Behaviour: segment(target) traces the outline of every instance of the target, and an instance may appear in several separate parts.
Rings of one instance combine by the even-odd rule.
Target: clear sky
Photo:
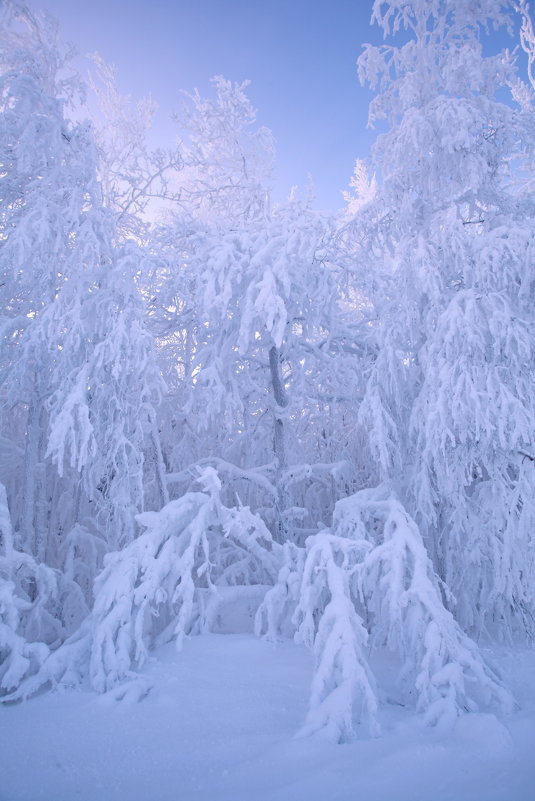
[[[276,195],[281,200],[293,185],[306,186],[309,173],[315,183],[318,207],[335,210],[343,205],[341,190],[347,188],[356,158],[366,157],[376,134],[366,129],[368,103],[373,95],[358,82],[356,61],[364,42],[381,43],[383,32],[369,24],[372,0],[30,0],[32,7],[46,9],[59,20],[63,39],[73,42],[81,53],[98,51],[104,59],[117,65],[120,91],[135,98],[151,94],[160,107],[156,122],[158,143],[171,145],[177,132],[168,116],[181,107],[180,90],[210,92],[209,78],[217,73],[235,81],[250,80],[249,95],[258,112],[258,122],[272,129],[278,147]]]
[[[381,31],[370,27],[371,0],[151,0],[30,0],[33,8],[44,8],[59,20],[62,38],[73,42],[81,53],[98,51],[104,59],[117,65],[120,90],[136,98],[150,93],[160,106],[157,121],[159,143],[172,144],[176,129],[168,116],[181,105],[180,91],[198,88],[202,95],[210,91],[209,78],[217,73],[235,81],[250,80],[249,95],[258,112],[258,121],[272,130],[277,144],[277,197],[285,197],[293,185],[306,186],[309,173],[316,187],[318,207],[335,209],[343,205],[341,190],[347,187],[355,159],[367,155],[374,135],[366,130],[367,106],[372,94],[358,83],[356,63],[363,41],[382,41]]]

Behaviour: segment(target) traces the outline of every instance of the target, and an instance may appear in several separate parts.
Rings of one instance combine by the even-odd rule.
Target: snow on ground
[[[449,734],[423,728],[413,713],[398,706],[388,708],[383,717],[383,737],[339,746],[318,738],[299,739],[294,736],[304,718],[312,666],[310,653],[288,642],[274,646],[246,634],[212,635],[189,639],[179,655],[171,645],[159,650],[142,675],[153,687],[140,703],[78,691],[45,694],[25,703],[0,709],[0,801],[221,801],[420,801],[469,801],[532,801],[535,797],[535,652],[531,650],[494,652],[494,656],[510,682],[522,708],[504,723],[487,714],[465,716]]]

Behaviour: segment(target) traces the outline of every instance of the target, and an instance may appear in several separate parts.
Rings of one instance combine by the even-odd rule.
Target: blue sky
[[[356,63],[363,41],[383,41],[380,30],[370,27],[371,2],[367,0],[129,0],[32,0],[32,6],[45,8],[59,20],[63,38],[73,42],[81,53],[96,51],[117,66],[121,91],[136,98],[150,93],[160,106],[157,121],[159,143],[172,143],[176,130],[168,116],[181,105],[180,91],[198,88],[202,95],[210,91],[209,78],[217,73],[236,81],[250,79],[249,95],[258,112],[258,122],[272,129],[277,145],[276,196],[285,198],[293,184],[306,187],[308,174],[312,174],[319,208],[337,208],[343,205],[341,190],[347,187],[356,157],[366,156],[375,135],[366,130],[367,106],[372,94],[358,83]]]
[[[121,92],[136,98],[150,94],[160,105],[155,127],[158,144],[172,144],[177,130],[168,117],[181,106],[180,90],[210,92],[209,78],[217,73],[235,81],[250,80],[249,95],[258,112],[258,122],[272,129],[277,145],[276,197],[283,199],[294,184],[305,188],[310,173],[316,188],[318,207],[335,210],[343,205],[341,191],[347,187],[356,158],[366,157],[376,134],[366,128],[368,103],[372,96],[368,89],[360,86],[355,63],[364,42],[381,43],[382,31],[369,24],[372,0],[151,0],[31,0],[33,6],[45,8],[59,20],[63,38],[73,42],[81,53],[96,51],[117,67]]]

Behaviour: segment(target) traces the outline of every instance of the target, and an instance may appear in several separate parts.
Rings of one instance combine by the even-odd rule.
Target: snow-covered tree
[[[2,63],[1,130],[2,192],[0,253],[2,325],[1,355],[2,437],[4,453],[13,455],[13,469],[3,476],[8,491],[15,528],[24,549],[42,559],[45,551],[46,497],[49,491],[43,469],[50,371],[54,358],[40,325],[43,312],[53,303],[69,269],[73,230],[85,203],[84,189],[88,172],[88,156],[85,126],[72,126],[65,120],[63,108],[74,86],[72,79],[60,80],[62,62],[53,25],[40,21],[26,9],[16,3],[3,3],[2,8]]]
[[[233,487],[264,514],[281,542],[303,525],[314,531],[318,519],[331,513],[335,498],[334,485],[343,471],[341,463],[348,454],[337,439],[337,411],[343,407],[350,416],[352,385],[358,385],[356,334],[343,311],[337,273],[325,254],[332,231],[328,220],[297,199],[278,205],[271,203],[268,180],[273,148],[269,131],[253,129],[254,113],[242,87],[219,78],[215,80],[216,100],[204,100],[197,94],[183,124],[192,139],[184,151],[184,169],[180,179],[189,218],[177,213],[173,229],[165,225],[158,234],[165,244],[166,266],[156,291],[173,311],[163,326],[164,347],[172,326],[183,334],[178,338],[189,396],[184,404],[183,429],[193,413],[207,432],[192,448],[200,459],[210,457],[222,475],[244,479]],[[174,461],[173,481],[179,481],[189,452],[185,447],[179,461]],[[258,481],[252,482],[251,467],[257,471]],[[180,284],[178,293],[165,289]]]
[[[379,91],[370,108],[370,122],[385,119],[389,129],[377,139],[373,159],[382,180],[374,198],[360,210],[347,230],[353,230],[356,260],[375,270],[378,350],[360,414],[382,476],[397,479],[412,512],[422,528],[437,569],[456,597],[455,615],[471,631],[506,634],[524,632],[533,614],[533,548],[527,532],[533,519],[532,458],[534,422],[532,273],[533,257],[533,197],[517,191],[517,171],[530,163],[534,143],[529,110],[500,101],[498,90],[517,85],[514,60],[508,52],[485,57],[482,42],[487,26],[513,26],[513,5],[495,0],[480,3],[417,1],[374,3],[373,16],[388,35],[405,28],[409,39],[402,45],[367,46],[359,61],[360,75]]]
[[[118,90],[116,69],[97,54],[93,54],[88,84],[97,106],[92,115],[95,131],[95,138],[99,149],[98,176],[104,204],[115,212],[115,223],[122,238],[135,238],[138,242],[148,238],[150,223],[162,209],[180,201],[180,192],[172,188],[183,165],[179,146],[172,149],[151,148],[147,142],[157,108],[152,98],[144,98],[134,103],[131,98],[122,96]]]
[[[287,546],[277,584],[267,594],[257,613],[256,630],[273,640],[293,625],[296,639],[314,649],[316,663],[309,710],[303,733],[323,730],[332,740],[344,742],[352,737],[357,726],[364,724],[372,735],[379,733],[379,701],[372,666],[375,656],[385,647],[398,655],[398,691],[401,704],[412,703],[431,725],[450,726],[463,711],[492,707],[511,709],[512,698],[493,671],[486,665],[475,643],[468,638],[442,602],[439,579],[435,574],[417,526],[388,484],[341,499],[335,506],[332,527],[309,538],[301,555]]]
[[[198,475],[199,491],[187,493],[157,512],[146,512],[138,516],[138,523],[147,530],[124,549],[107,555],[104,567],[95,584],[95,601],[91,614],[81,627],[59,648],[49,654],[46,650],[34,675],[17,677],[27,679],[8,698],[13,699],[27,696],[49,682],[68,684],[87,678],[97,692],[111,691],[120,683],[132,678],[134,669],[143,666],[149,652],[155,645],[174,641],[179,651],[187,634],[210,631],[216,623],[222,604],[233,595],[238,602],[249,597],[251,587],[258,586],[261,591],[274,582],[280,565],[280,549],[273,540],[263,521],[246,507],[226,508],[220,500],[221,483],[214,468],[206,467]]]
[[[2,5],[3,38],[2,155],[4,173],[0,252],[3,310],[1,351],[2,435],[3,452],[14,457],[5,480],[18,548],[42,562],[65,569],[90,601],[92,582],[106,549],[133,537],[134,515],[144,507],[144,478],[160,484],[152,494],[156,506],[166,501],[154,408],[162,386],[152,353],[152,341],[144,324],[142,302],[135,281],[143,260],[137,246],[117,243],[117,216],[103,207],[97,173],[98,155],[89,124],[69,122],[64,106],[76,81],[62,79],[64,71],[52,25],[15,2]]]

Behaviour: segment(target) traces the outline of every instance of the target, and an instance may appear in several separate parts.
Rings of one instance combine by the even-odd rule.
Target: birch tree
[[[367,46],[359,61],[360,76],[379,92],[370,107],[370,122],[385,119],[389,130],[377,138],[373,157],[383,179],[375,197],[355,219],[356,230],[366,229],[357,252],[377,271],[380,292],[377,297],[379,349],[360,414],[370,433],[370,443],[382,475],[399,482],[432,550],[436,568],[453,592],[456,617],[471,631],[507,635],[532,629],[533,601],[532,569],[533,553],[525,526],[532,517],[532,450],[535,409],[533,403],[533,315],[532,310],[533,200],[529,193],[518,194],[516,165],[528,165],[534,149],[528,110],[498,100],[498,90],[516,85],[515,59],[508,53],[484,56],[481,43],[488,26],[512,28],[514,10],[509,2],[452,3],[421,2],[374,3],[373,17],[388,36],[404,28],[410,39],[403,45]]]

